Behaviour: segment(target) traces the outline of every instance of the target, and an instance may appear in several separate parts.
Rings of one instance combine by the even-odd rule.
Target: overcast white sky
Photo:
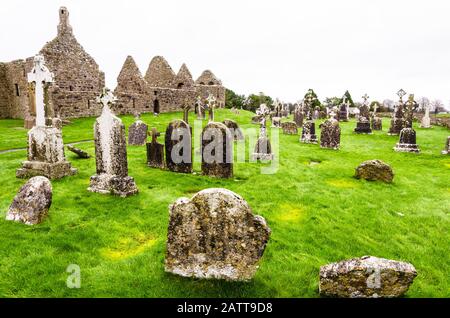
[[[146,0],[107,1],[93,0],[47,0],[33,1],[0,1],[0,62],[32,56],[48,41],[56,35],[59,6],[65,6],[69,8],[71,25],[78,40],[95,59],[106,74],[107,85],[113,89],[120,69],[127,55],[133,55],[144,75],[152,56],[163,55],[175,71],[185,62],[195,78],[206,68],[211,69],[227,87],[244,94],[263,92],[286,101],[295,101],[302,97],[308,88],[313,88],[321,99],[330,96],[341,96],[348,88],[356,102],[366,91],[372,99],[396,98],[395,92],[400,88],[419,97],[439,98],[448,106],[450,99],[450,1],[429,0],[425,1],[381,0],[376,1],[348,0],[291,1],[287,0]]]

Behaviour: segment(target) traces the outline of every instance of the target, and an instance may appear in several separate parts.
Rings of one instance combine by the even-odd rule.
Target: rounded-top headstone
[[[47,214],[52,202],[52,186],[50,180],[42,176],[37,176],[32,178],[23,186],[21,188],[10,206],[6,216],[6,220],[18,221],[30,225],[41,223]]]
[[[377,159],[373,160],[368,160],[361,163],[356,169],[355,173],[355,177],[359,179],[362,178],[370,181],[374,181],[379,180],[387,183],[391,183],[394,177],[394,173],[391,167],[387,164],[380,160]]]
[[[263,217],[253,214],[247,202],[240,196],[229,190],[221,188],[211,188],[200,191],[191,198],[180,198],[168,207],[170,216],[165,264],[165,271],[187,277],[224,279],[229,280],[248,280],[252,278],[258,267],[258,262],[263,254],[271,232]]]

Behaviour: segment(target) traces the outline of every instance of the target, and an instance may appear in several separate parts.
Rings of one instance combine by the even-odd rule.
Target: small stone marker
[[[423,128],[431,128],[432,126],[431,127],[430,111],[430,107],[429,103],[427,103],[424,105],[425,111],[425,113],[421,121],[420,127]]]
[[[233,175],[233,137],[230,131],[223,123],[213,122],[209,122],[207,126],[204,128],[201,136],[202,144],[201,152],[202,156],[202,173],[205,175],[222,178],[231,178]]]
[[[360,258],[356,258],[326,265],[320,268],[320,274],[319,291],[321,295],[334,297],[349,298],[388,298],[399,297],[407,292],[414,279],[417,275],[417,272],[413,265],[409,263],[369,256],[364,256]]]
[[[404,110],[403,96],[407,94],[406,93],[403,89],[401,89],[396,93],[399,97],[399,101],[398,101],[397,105],[394,106],[394,110],[389,131],[388,134],[391,135],[398,135],[403,128],[405,127]]]
[[[78,155],[79,158],[87,159],[91,157],[88,153],[80,149],[75,147],[72,145],[67,145],[67,149],[72,152]]]
[[[191,198],[180,198],[173,204],[169,206],[169,213],[170,217],[168,230],[167,247],[165,261],[165,271],[185,277],[208,278],[222,279],[236,281],[247,281],[253,277],[258,267],[258,262],[263,254],[271,232],[264,218],[253,214],[247,202],[241,197],[232,191],[221,188],[211,188],[200,191]]]
[[[164,160],[164,145],[158,142],[157,139],[161,134],[157,132],[156,128],[152,128],[151,132],[149,134],[151,137],[151,142],[147,144],[147,165],[150,167],[159,168],[163,169],[165,167]]]
[[[120,118],[116,117],[112,112],[109,106],[116,100],[111,91],[105,88],[97,101],[103,105],[102,115],[97,118],[94,127],[95,142],[96,162],[96,174],[90,178],[90,182],[89,191],[104,194],[112,194],[125,197],[138,193],[138,189],[133,178],[128,175],[127,149],[126,144],[125,127]]]
[[[355,177],[358,179],[362,178],[371,181],[375,181],[379,180],[387,183],[391,183],[394,177],[394,173],[391,167],[387,164],[380,160],[377,159],[373,160],[368,160],[361,163],[356,169],[355,173]]]
[[[371,126],[372,130],[381,131],[382,129],[382,120],[381,118],[377,116],[378,103],[375,103],[374,106],[374,110],[372,114],[371,121]]]
[[[40,224],[47,215],[52,202],[52,186],[50,180],[42,176],[37,176],[32,178],[23,186],[21,188],[10,206],[6,216],[6,220],[18,221],[29,225]]]
[[[293,135],[297,135],[298,133],[298,128],[296,123],[294,122],[284,122],[282,123],[281,124],[281,129],[282,129],[284,134]]]
[[[257,114],[260,118],[260,134],[254,149],[254,153],[252,155],[252,159],[255,160],[265,161],[269,161],[274,159],[274,155],[272,151],[270,140],[266,134],[266,121],[270,114],[270,110],[266,104],[261,104],[258,110],[257,109]]]
[[[448,136],[446,142],[444,150],[441,153],[441,154],[446,155],[450,154],[450,136]]]
[[[357,123],[357,127],[354,130],[355,133],[360,134],[370,134],[372,133],[370,121],[370,114],[369,110],[368,101],[367,101],[369,97],[366,93],[362,98],[363,98],[363,102],[359,110],[360,112]]]
[[[192,145],[190,128],[188,124],[182,120],[174,120],[168,124],[165,134],[165,154],[166,166],[170,171],[182,173],[192,173]]]
[[[135,118],[136,118],[135,122],[129,127],[128,138],[128,144],[131,145],[136,145],[140,146],[146,144],[147,135],[148,131],[148,126],[141,120],[140,119],[140,115],[136,114]]]
[[[210,93],[207,99],[208,104],[209,120],[209,121],[213,122],[215,120],[214,116],[214,112],[216,100],[216,98]]]
[[[272,117],[272,127],[277,128],[281,128],[281,117]]]
[[[331,111],[331,117],[324,122],[321,126],[321,130],[320,147],[323,148],[327,148],[331,149],[338,150],[340,146],[340,140],[341,130],[339,125],[339,121],[334,117],[335,113]]]
[[[300,142],[304,143],[317,144],[317,137],[315,133],[315,123],[311,120],[307,120],[303,125],[302,129],[302,133],[300,138]]]
[[[403,128],[400,133],[400,136],[399,141],[394,148],[395,151],[400,152],[410,152],[419,153],[420,151],[419,147],[416,143],[416,133],[414,129],[412,128]]]

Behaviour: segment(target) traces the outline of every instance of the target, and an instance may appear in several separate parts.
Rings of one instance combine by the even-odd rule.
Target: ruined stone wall
[[[0,118],[9,118],[10,116],[10,98],[11,94],[9,86],[9,81],[7,75],[7,64],[5,63],[0,63]]]
[[[220,85],[197,85],[196,83],[195,87],[196,93],[197,96],[201,96],[202,98],[206,99],[210,93],[215,96],[216,100],[216,107],[219,108],[224,108],[225,106],[225,87],[224,87]]]
[[[72,29],[69,23],[69,14],[66,8],[62,7],[59,12],[60,20],[57,37],[46,44],[39,53],[44,56],[46,65],[55,77],[55,81],[50,87],[46,96],[47,103],[46,116],[53,116],[58,114],[63,118],[73,118],[99,115],[102,109],[95,101],[105,84],[105,76],[93,58],[85,52],[72,33]],[[33,67],[33,57],[23,60],[19,60],[8,63],[0,71],[0,117],[23,118],[33,114],[34,110],[27,80],[27,75]]]

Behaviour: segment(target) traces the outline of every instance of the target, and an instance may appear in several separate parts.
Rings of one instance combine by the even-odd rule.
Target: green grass
[[[353,135],[354,122],[342,123],[341,151],[334,151],[299,143],[298,136],[280,135],[280,169],[273,175],[261,174],[261,164],[247,162],[235,164],[235,178],[228,180],[214,179],[200,175],[199,163],[194,166],[197,174],[187,175],[147,168],[144,147],[128,147],[129,172],[135,179],[140,191],[138,195],[126,199],[88,192],[89,177],[95,173],[95,159],[83,160],[66,151],[67,157],[79,171],[78,175],[53,182],[53,202],[48,218],[42,223],[33,227],[3,220],[9,205],[24,180],[16,179],[15,171],[26,156],[25,150],[0,154],[0,179],[3,183],[0,198],[0,296],[7,297],[290,297],[318,297],[318,272],[321,265],[349,258],[369,255],[411,262],[419,273],[406,297],[448,297],[450,293],[450,221],[450,157],[440,155],[449,131],[439,126],[429,130],[416,128],[422,154],[396,153],[392,149],[399,137],[386,135],[390,119],[383,119],[384,131],[368,135]],[[163,267],[168,220],[168,205],[181,196],[191,197],[194,193],[209,187],[222,187],[230,189],[245,198],[255,213],[263,216],[272,230],[271,238],[254,279],[246,284],[209,280],[188,279],[165,273]],[[395,174],[394,184],[387,184],[353,179],[354,169],[362,161],[378,158],[393,166]],[[24,147],[26,132],[15,127],[23,125],[20,121],[0,120],[0,149]],[[76,120],[63,128],[65,143],[92,138],[93,118]],[[157,116],[144,115],[142,120],[162,131],[171,119],[183,117],[179,112]],[[81,289],[66,288],[68,264],[78,264],[81,269]],[[215,119],[236,118],[243,128],[258,126],[249,124],[252,113],[242,111],[240,117],[227,110],[219,110]],[[93,142],[77,145],[94,155]],[[123,116],[126,126],[133,122],[132,116]],[[311,161],[321,162],[312,166]]]

